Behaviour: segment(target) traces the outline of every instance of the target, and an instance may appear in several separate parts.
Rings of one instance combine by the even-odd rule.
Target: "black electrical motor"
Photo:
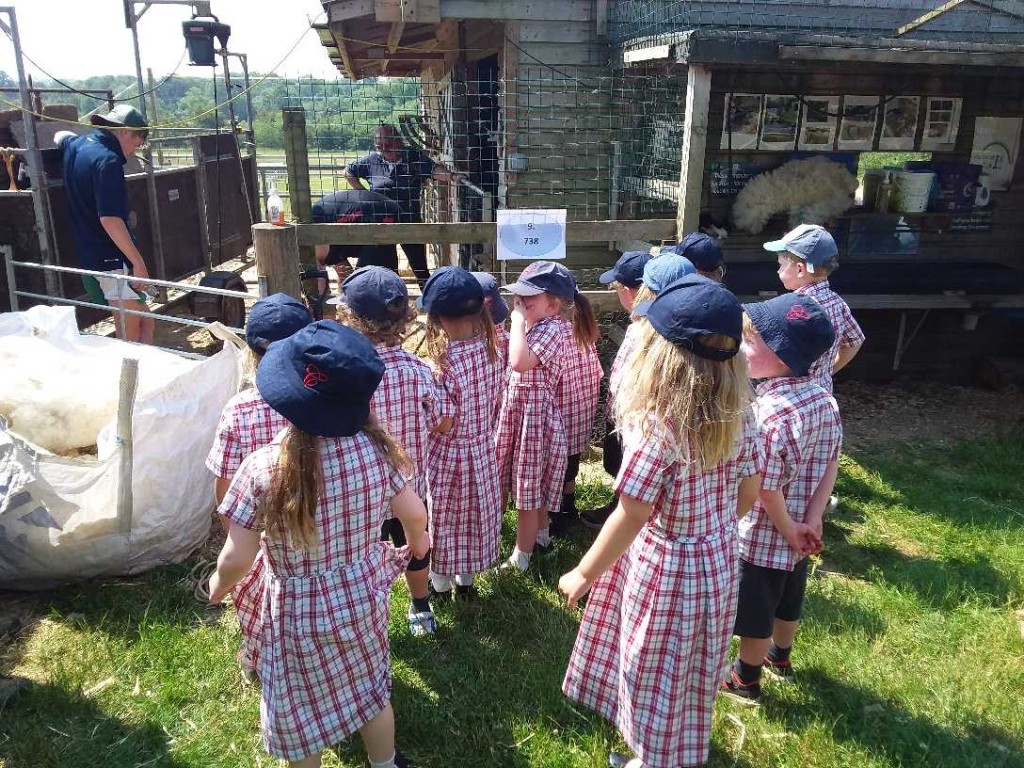
[[[190,66],[215,66],[214,36],[218,39],[222,48],[226,48],[228,39],[230,35],[230,25],[220,23],[215,15],[210,19],[204,19],[193,17],[190,21],[182,22],[182,29],[188,52]]]
[[[246,313],[244,301],[239,297],[232,297],[201,293],[189,293],[189,302],[190,313],[209,322],[219,321],[228,327],[237,328],[244,328]],[[229,271],[214,271],[200,280],[200,286],[228,290],[244,292],[248,290],[245,281],[238,275]]]

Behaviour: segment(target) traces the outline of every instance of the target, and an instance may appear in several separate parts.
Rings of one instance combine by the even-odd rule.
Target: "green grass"
[[[1024,441],[1018,436],[951,446],[913,445],[844,457],[838,490],[844,504],[826,526],[826,550],[810,581],[805,619],[794,655],[799,680],[792,686],[770,685],[759,710],[717,703],[711,766],[859,768],[887,766],[1012,767],[1024,765],[1024,648],[1016,614],[1024,605]],[[186,563],[129,580],[89,583],[40,595],[36,607],[41,618],[8,653],[4,671],[30,676],[37,683],[0,707],[0,765],[6,767],[273,766],[259,745],[258,692],[240,687],[234,660],[239,638],[232,612],[209,613],[193,601]],[[553,587],[559,574],[574,564],[590,538],[584,531],[539,560],[538,576],[483,580],[478,604],[439,608],[440,634],[427,640],[406,637],[404,586],[395,591],[391,632],[399,745],[421,766],[600,768],[609,749],[622,746],[613,728],[591,713],[566,701],[559,689],[579,615],[564,608]],[[580,493],[582,505],[599,503],[608,493],[596,468],[588,465]],[[365,766],[359,742],[352,740],[324,762],[328,766]]]

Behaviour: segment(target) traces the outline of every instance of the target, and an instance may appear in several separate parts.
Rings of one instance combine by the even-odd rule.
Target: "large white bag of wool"
[[[88,400],[88,389],[109,378],[110,365],[117,366],[113,384],[115,410],[96,436],[97,456],[69,458],[49,452],[0,420],[0,588],[41,589],[94,576],[132,574],[182,559],[208,536],[213,502],[212,479],[204,463],[223,404],[236,392],[239,366],[237,351],[230,345],[214,356],[197,362],[158,349],[78,333],[73,308],[34,307],[26,312],[0,314],[0,350],[7,349],[7,356],[0,355],[0,397],[13,376],[24,382],[35,370],[52,370],[55,360],[63,359],[81,387],[80,396]],[[43,382],[35,382],[49,410],[39,418],[65,420],[69,434],[75,432],[76,411],[91,413],[89,404],[69,399],[62,413]],[[121,362],[125,357],[139,360],[135,397],[122,388]],[[15,356],[22,342],[31,355],[28,361]],[[118,438],[118,409],[126,417],[122,421],[123,440]],[[92,372],[82,361],[92,360],[102,372]],[[49,349],[40,354],[39,342],[45,342]],[[39,434],[52,440],[45,428]]]

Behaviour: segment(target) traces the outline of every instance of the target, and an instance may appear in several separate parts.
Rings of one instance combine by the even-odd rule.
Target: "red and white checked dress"
[[[565,324],[554,316],[542,320],[529,329],[526,340],[530,349],[540,360],[540,364],[524,373],[511,370],[494,440],[503,495],[511,492],[519,510],[557,509],[560,501],[568,455],[564,423],[555,397],[567,346],[572,342],[565,332]]]
[[[438,375],[446,400],[446,408],[454,418],[455,424],[447,434],[430,434],[427,466],[431,492],[430,529],[432,542],[431,571],[448,576],[474,574],[484,571],[498,559],[503,503],[498,471],[494,460],[493,429],[495,404],[503,385],[504,371],[500,360],[490,361],[485,340],[476,339],[449,341],[446,358],[446,369]]]
[[[265,749],[275,758],[298,761],[340,742],[382,711],[390,700],[391,682],[388,635],[390,588],[408,563],[408,550],[379,541],[381,526],[391,499],[404,488],[408,480],[392,468],[377,445],[364,432],[349,438],[321,438],[320,447],[325,489],[316,512],[317,548],[307,552],[292,545],[279,529],[264,530],[260,544],[266,560],[262,618],[259,629],[262,645],[259,673],[261,684],[261,724]],[[248,529],[262,530],[257,507],[266,495],[280,455],[277,441],[246,458],[218,511]]]
[[[824,475],[829,463],[838,459],[842,440],[842,431],[838,407],[834,398],[811,378],[779,377],[763,381],[757,387],[757,397],[754,406],[759,431],[757,461],[764,491],[782,490],[790,517],[797,522],[804,522],[809,501]],[[763,567],[791,571],[802,558],[788,543],[771,521],[759,499],[750,513],[741,520],[739,526],[741,557],[748,562]]]
[[[748,418],[732,458],[709,470],[695,471],[677,455],[672,438],[659,429],[646,437],[633,428],[624,434],[624,458],[614,490],[652,505],[653,515],[621,558],[593,584],[562,687],[567,696],[604,716],[618,727],[625,741],[647,768],[672,768],[700,764],[707,761],[714,699],[724,670],[737,607],[738,571],[736,544],[736,509],[740,480],[754,474],[755,427]]]
[[[595,345],[590,343],[582,349],[572,336],[572,323],[562,320],[569,341],[563,361],[563,371],[559,381],[556,396],[563,420],[567,442],[567,452],[570,457],[582,453],[590,443],[600,392],[600,384],[603,372]]]
[[[206,465],[216,477],[229,479],[234,476],[247,456],[270,443],[276,435],[288,425],[288,421],[265,402],[256,389],[252,387],[234,396],[224,407],[218,425],[213,445],[207,458]],[[251,667],[257,670],[259,663],[259,638],[256,631],[261,621],[264,560],[260,552],[249,572],[232,590],[232,599],[241,630],[244,652]]]
[[[384,376],[371,401],[371,409],[391,435],[406,451],[415,463],[414,489],[421,499],[426,500],[428,489],[426,468],[429,430],[436,426],[449,414],[445,412],[442,394],[435,381],[433,372],[426,362],[399,347],[390,347],[379,345],[376,349],[385,367]]]
[[[494,325],[498,351],[503,368],[507,366],[508,362],[509,346],[509,333],[504,324],[504,323]]]
[[[827,280],[822,280],[798,288],[795,292],[809,297],[817,301],[825,311],[834,329],[835,339],[831,348],[811,366],[809,375],[830,394],[833,390],[832,369],[835,358],[840,349],[864,343],[865,335],[853,316],[851,309],[841,297],[831,289]]]
[[[610,368],[606,404],[606,420],[614,423],[614,405],[617,394],[622,383],[622,379],[627,365],[638,348],[642,327],[639,322],[634,320],[626,328],[625,334]]]

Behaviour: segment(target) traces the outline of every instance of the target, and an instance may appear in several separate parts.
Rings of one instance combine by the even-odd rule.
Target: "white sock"
[[[386,761],[380,762],[369,761],[371,768],[396,768],[395,759],[395,753],[388,759]]]
[[[549,532],[549,528],[538,529],[536,540],[536,544],[546,548],[551,545],[551,538]]]
[[[458,586],[472,586],[474,582],[474,574],[457,574],[455,577],[455,584]]]
[[[516,546],[508,562],[520,570],[525,571],[528,569],[532,553],[523,552]]]
[[[441,575],[431,572],[429,576],[430,580],[435,592],[440,593],[449,592],[452,588],[452,577]]]

